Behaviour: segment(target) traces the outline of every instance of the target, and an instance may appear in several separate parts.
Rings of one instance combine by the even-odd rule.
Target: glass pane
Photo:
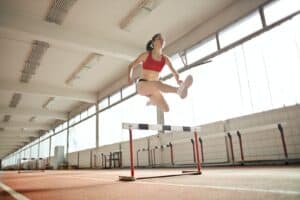
[[[136,85],[134,84],[131,85],[122,89],[122,93],[123,97],[124,98],[135,93],[136,91]]]
[[[74,123],[78,123],[80,120],[80,114],[79,114],[75,116],[74,119]]]
[[[72,118],[71,118],[69,122],[69,126],[73,125],[75,122],[75,117],[74,117]]]
[[[31,158],[38,158],[38,145],[37,144],[33,146],[31,148]]]
[[[108,98],[103,99],[101,102],[100,102],[98,106],[99,110],[101,110],[107,107],[108,107]]]
[[[183,68],[184,65],[179,55],[177,54],[176,54],[172,56],[171,55],[170,60],[175,70],[177,70]],[[167,76],[165,75],[171,74],[171,73],[170,69],[166,66],[165,66],[162,71],[160,75],[162,77]]]
[[[88,116],[90,116],[96,113],[96,106],[95,105],[91,106],[88,110]]]
[[[39,154],[40,158],[45,158],[49,157],[49,148],[50,142],[49,144],[49,139],[47,139],[43,141],[40,143],[40,150]]]
[[[122,93],[118,92],[116,93],[111,96],[110,97],[110,105],[111,105],[121,100],[121,94]]]
[[[88,115],[87,111],[88,110],[84,111],[81,113],[81,120],[85,119]]]
[[[53,134],[53,131],[52,130],[47,132],[42,136],[41,135],[40,141],[41,141],[49,137],[49,136]]]
[[[55,133],[57,133],[61,131],[62,129],[62,125],[60,125],[55,128]]]
[[[28,148],[26,150],[25,149],[24,158],[28,158],[26,159],[30,158],[30,148]]]
[[[67,122],[65,122],[64,124],[63,122],[62,129],[66,129],[67,127]]]
[[[69,139],[69,153],[76,151],[79,151],[85,149],[94,148],[96,145],[96,116],[92,116],[94,117],[89,118],[70,128]]]
[[[194,63],[196,61],[212,53],[217,51],[217,43],[215,37],[213,37],[204,41],[193,47],[187,51],[187,58],[188,64]]]
[[[278,0],[267,4],[264,8],[264,12],[266,20],[266,23],[269,25],[291,14],[300,10],[300,1],[290,0]]]
[[[104,145],[116,143],[123,141],[128,141],[128,130],[122,130],[122,122],[141,123],[156,123],[156,107],[151,106],[147,107],[145,106],[146,102],[146,98],[139,96],[135,96],[123,102],[104,111],[99,114],[99,143],[101,146]],[[142,131],[134,130],[133,138],[145,137],[157,133],[152,131]],[[143,114],[141,116],[141,110],[143,110]]]
[[[56,135],[52,136],[51,141],[51,156],[54,156],[55,151],[55,147],[58,146],[64,146],[64,153],[66,153],[67,136],[67,131],[66,130]]]
[[[256,12],[246,17],[231,25],[227,28],[225,30],[221,31],[219,35],[220,43],[221,47],[224,47],[240,39],[245,37],[258,30],[262,28],[262,25],[260,16],[258,12]]]

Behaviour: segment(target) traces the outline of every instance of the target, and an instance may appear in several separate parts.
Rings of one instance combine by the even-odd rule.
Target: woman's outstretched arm
[[[171,71],[179,86],[182,82],[179,78],[179,74],[178,73],[174,68],[171,61],[170,62],[170,58],[167,56],[165,56],[166,59],[166,63]]]

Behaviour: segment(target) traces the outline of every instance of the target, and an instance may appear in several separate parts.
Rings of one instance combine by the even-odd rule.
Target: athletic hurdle
[[[18,171],[17,171],[18,173],[39,172],[44,172],[45,170],[45,169],[40,167],[39,161],[41,161],[44,159],[42,158],[27,158],[23,157],[25,158],[19,158],[18,163]],[[30,169],[23,169],[22,162],[22,161],[28,161],[27,164],[27,165],[30,164]],[[35,170],[33,167],[33,163],[31,162],[34,162],[35,160]]]
[[[201,129],[201,127],[178,126],[174,126],[157,124],[146,124],[126,123],[122,123],[122,128],[124,129],[128,129],[129,131],[129,139],[130,161],[130,168],[131,176],[119,176],[119,180],[122,181],[134,181],[138,179],[166,177],[185,175],[200,175],[201,173],[200,153],[199,152],[198,133]],[[182,172],[181,174],[165,175],[158,176],[144,177],[135,177],[133,159],[134,154],[133,153],[133,146],[132,131],[133,129],[144,130],[166,131],[183,132],[190,132],[188,133],[194,132],[196,151],[196,153],[197,171],[192,171]]]

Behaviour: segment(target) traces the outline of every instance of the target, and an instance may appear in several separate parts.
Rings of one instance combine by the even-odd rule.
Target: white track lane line
[[[299,195],[300,197],[300,193],[299,191],[281,190],[264,189],[254,188],[233,187],[223,186],[204,185],[192,185],[182,184],[164,183],[152,182],[140,181],[136,181],[133,183],[138,184],[163,185],[170,186],[185,187],[204,188],[212,189],[227,190],[236,191],[255,192],[260,192],[277,194],[292,195]]]
[[[13,190],[13,189],[6,185],[0,182],[0,188],[1,188],[8,193],[17,200],[30,200],[30,199],[19,193]]]
[[[163,185],[170,186],[185,187],[204,188],[212,189],[227,190],[236,191],[255,192],[260,192],[277,194],[292,195],[299,195],[300,197],[300,191],[282,190],[262,189],[258,188],[254,188],[236,187],[223,186],[205,185],[195,185],[181,184],[165,183],[141,181],[138,180],[133,182],[128,182],[131,183],[138,184]],[[120,181],[111,179],[99,178],[85,177],[82,175],[73,175],[67,176],[59,175],[55,175],[56,177],[67,178],[73,178],[91,180],[98,181],[102,181],[114,183],[118,183]]]
[[[54,175],[55,177],[68,178],[84,179],[87,180],[101,181],[108,182],[114,182],[118,181],[116,180],[101,178],[86,177],[81,175]]]

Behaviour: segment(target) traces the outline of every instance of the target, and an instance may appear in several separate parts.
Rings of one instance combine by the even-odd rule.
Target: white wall
[[[240,130],[242,136],[242,140],[244,156],[244,161],[279,160],[284,161],[285,157],[281,138],[279,130],[275,128],[270,129],[244,133],[243,130],[256,127],[263,127],[268,124],[287,123],[284,127],[284,132],[288,153],[289,159],[300,159],[300,105],[292,106],[235,118],[208,124],[202,125],[202,131],[199,135],[202,139],[203,143],[204,163],[224,163],[232,160],[229,146],[227,133],[230,132],[232,136],[234,159],[236,161],[241,161],[241,155],[239,141],[235,130]],[[161,134],[137,140],[134,141],[134,164],[137,165],[136,156],[137,149],[148,148],[147,139],[151,150],[156,146],[164,145],[170,142],[173,143],[174,157],[175,164],[194,164],[192,144],[190,140],[195,138],[192,133],[161,133]],[[158,149],[155,150],[155,163],[163,165],[171,165],[170,152],[170,148]],[[123,166],[129,166],[129,142],[120,143],[123,156]],[[148,151],[139,152],[139,166],[149,166],[148,159]],[[116,145],[107,145],[105,149],[112,151],[109,147],[112,147]],[[104,151],[100,147],[99,151]],[[153,154],[152,161],[153,163]]]
[[[239,142],[236,130],[240,130],[242,136],[242,140],[244,156],[244,161],[280,160],[284,164],[285,158],[280,132],[276,127],[271,129],[263,130],[257,130],[250,132],[244,130],[256,127],[262,127],[269,124],[285,123],[284,127],[284,135],[286,143],[288,155],[288,159],[296,159],[300,160],[300,105],[295,105],[286,107],[225,120],[207,124],[201,125],[202,129],[199,135],[202,139],[203,143],[204,163],[231,163],[232,159],[230,149],[229,140],[227,134],[229,132],[232,136],[234,160],[238,162],[241,158]],[[136,154],[138,149],[152,149],[156,146],[165,145],[170,142],[173,143],[175,165],[182,164],[193,164],[194,162],[192,146],[190,140],[194,137],[193,133],[160,133],[160,134],[144,138],[134,140],[134,165],[137,165]],[[78,153],[79,155],[79,168],[85,168],[90,167],[91,159],[91,150],[93,155],[98,155],[97,160],[97,167],[103,167],[101,162],[101,153],[108,155],[111,152],[122,151],[122,166],[130,166],[129,147],[129,141],[115,144],[103,146],[96,149],[70,153],[68,156],[69,165],[77,165],[78,161]],[[155,150],[155,163],[159,165],[171,166],[170,152],[170,148],[158,149]],[[139,152],[139,166],[149,166],[149,156],[148,151]],[[52,164],[52,156],[49,163]],[[154,159],[152,154],[152,165]]]

